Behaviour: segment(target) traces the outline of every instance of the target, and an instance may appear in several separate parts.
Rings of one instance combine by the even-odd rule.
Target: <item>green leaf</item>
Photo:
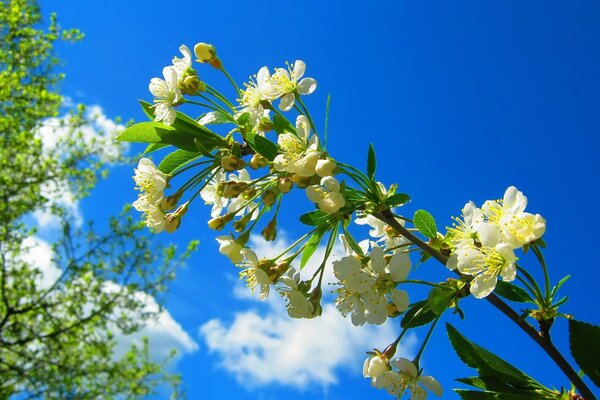
[[[384,204],[391,208],[396,207],[402,205],[406,203],[410,200],[410,196],[406,194],[402,193],[397,193],[387,198],[386,199]]]
[[[171,153],[166,156],[161,162],[158,166],[159,170],[166,174],[169,174],[179,169],[189,163],[203,156],[197,152],[189,152],[185,150],[178,149]]]
[[[367,162],[367,174],[369,178],[373,180],[375,176],[376,168],[376,157],[374,149],[372,144],[369,145],[369,146]]]
[[[600,387],[600,327],[595,325],[571,319],[569,321],[569,338],[571,354],[581,369],[592,381],[598,387]]]
[[[567,280],[571,278],[571,275],[566,275],[568,276],[563,277],[557,284],[553,286],[550,297],[553,298],[561,287],[567,282]]]
[[[223,112],[219,111],[212,111],[201,115],[198,119],[198,123],[202,126],[212,124],[219,124],[236,123],[232,116]]]
[[[154,121],[155,118],[154,113],[152,109],[152,105],[149,103],[142,100],[138,100],[141,106],[143,111],[148,118],[152,121]]]
[[[345,187],[344,192],[344,197],[346,202],[346,206],[350,208],[355,209],[367,201],[367,198],[365,193],[361,191],[354,189],[350,187]]]
[[[431,239],[437,238],[437,227],[433,216],[424,210],[419,210],[414,213],[413,222],[416,228],[425,236]]]
[[[278,153],[278,149],[276,144],[262,136],[256,134],[251,132],[247,132],[245,136],[246,141],[255,152],[265,157],[270,161],[274,160]]]
[[[364,253],[354,238],[347,229],[347,228],[343,223],[342,225],[347,244],[352,248],[352,250],[359,255],[364,257]]]
[[[319,227],[324,225],[329,222],[329,215],[319,210],[317,210],[310,212],[306,213],[300,216],[300,222],[306,225]]]
[[[512,301],[517,302],[527,303],[528,302],[535,303],[534,299],[530,295],[530,294],[523,289],[511,283],[503,281],[498,281],[494,292],[498,295]]]
[[[143,154],[148,154],[155,151],[168,146],[170,145],[163,143],[151,143],[145,149]]]
[[[301,258],[300,269],[302,269],[310,259],[316,250],[323,236],[327,229],[317,229],[311,236],[306,243]]]
[[[401,324],[401,328],[413,328],[424,325],[432,321],[436,318],[436,314],[431,310],[428,300],[424,300],[413,304],[406,312],[402,319]]]
[[[467,365],[478,370],[480,376],[493,376],[508,384],[514,389],[532,391],[546,389],[526,374],[482,347],[472,342],[459,333],[453,326],[447,323],[446,325],[449,338],[451,343],[460,359]]]
[[[507,393],[503,393],[484,391],[486,392],[478,391],[465,390],[459,389],[455,389],[455,392],[459,394],[460,398],[463,400],[523,400],[548,399],[548,396],[541,395],[537,395],[534,393],[521,394]]]
[[[128,142],[160,143],[162,139],[159,133],[159,129],[174,131],[174,128],[167,127],[163,124],[154,122],[141,122],[133,125],[127,128],[116,137],[116,140]]]
[[[273,117],[273,128],[276,132],[279,135],[288,132],[296,133],[296,129],[294,127],[286,118],[281,116],[277,114],[276,113]]]
[[[428,298],[430,309],[437,315],[439,315],[445,311],[448,307],[450,303],[456,295],[456,290],[450,287],[440,286],[442,287],[434,287],[429,293]]]

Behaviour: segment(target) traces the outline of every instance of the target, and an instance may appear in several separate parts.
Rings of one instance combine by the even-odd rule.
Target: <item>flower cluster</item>
[[[164,213],[175,208],[177,200],[173,197],[164,197],[164,191],[168,183],[168,178],[163,172],[159,171],[151,160],[143,157],[139,162],[138,166],[135,170],[135,174],[133,178],[136,184],[136,189],[141,190],[138,198],[133,204],[134,208],[139,211],[144,213],[144,218],[147,226],[157,233],[164,231],[171,233],[175,231],[180,225],[180,220],[187,210],[187,203],[181,206],[173,213]]]
[[[379,389],[383,388],[391,395],[397,397],[401,397],[408,391],[412,400],[425,400],[427,396],[426,388],[440,398],[443,393],[443,389],[437,380],[431,376],[422,376],[414,363],[405,358],[395,358],[390,361],[379,352],[376,352],[365,360],[363,368],[363,377],[370,378],[373,386]]]
[[[335,291],[339,294],[335,303],[343,315],[350,314],[353,324],[359,326],[366,322],[370,324],[381,324],[385,322],[389,314],[395,314],[403,312],[408,308],[409,303],[407,291],[396,289],[397,284],[405,280],[411,267],[409,258],[403,253],[399,251],[395,252],[386,260],[383,249],[373,242],[370,255],[364,258],[354,255],[347,256],[333,263],[334,273],[341,283],[341,287]]]
[[[463,218],[458,220],[453,228],[449,229],[449,239],[453,251],[446,266],[452,270],[457,269],[460,273],[474,277],[470,287],[471,293],[478,298],[486,297],[495,289],[499,275],[505,281],[509,282],[515,280],[517,271],[516,264],[517,258],[514,251],[540,238],[544,234],[546,227],[544,218],[538,214],[532,214],[524,211],[527,204],[527,198],[514,187],[509,187],[506,191],[502,200],[487,200],[480,209],[472,202],[467,203],[462,211]]]

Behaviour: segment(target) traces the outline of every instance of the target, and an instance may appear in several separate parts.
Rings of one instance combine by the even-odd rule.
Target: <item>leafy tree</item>
[[[43,27],[39,6],[32,0],[0,1],[0,377],[0,398],[138,398],[153,392],[158,384],[168,382],[174,385],[173,397],[178,398],[179,377],[164,372],[164,362],[158,363],[150,358],[147,340],[135,346],[119,359],[115,354],[116,334],[128,334],[138,331],[147,319],[155,317],[159,311],[147,306],[148,296],[158,296],[193,246],[183,255],[177,256],[173,247],[159,248],[140,232],[141,226],[124,213],[110,220],[107,228],[98,229],[89,224],[83,228],[78,226],[64,201],[56,200],[70,196],[74,202],[85,196],[100,177],[104,161],[120,161],[106,135],[90,139],[81,128],[89,122],[84,108],[80,107],[64,119],[57,119],[62,100],[57,87],[63,76],[56,72],[57,58],[52,54],[56,41],[77,41],[83,37],[79,31],[62,29],[52,14],[48,27]],[[41,243],[27,219],[34,212],[49,212],[60,220],[62,228],[51,248],[51,261],[32,256]],[[39,129],[49,117],[55,122],[51,146]]]

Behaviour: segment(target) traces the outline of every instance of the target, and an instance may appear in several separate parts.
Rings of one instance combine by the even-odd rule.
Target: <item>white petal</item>
[[[372,270],[376,272],[383,273],[385,269],[386,266],[384,258],[384,253],[382,249],[378,246],[374,246],[371,252],[371,266]]]
[[[409,304],[409,297],[407,292],[403,290],[400,290],[394,289],[391,296],[392,303],[395,305],[399,312],[403,312],[404,311],[408,308]]]
[[[431,376],[420,376],[419,380],[429,391],[433,392],[436,396],[441,397],[443,393],[443,390],[441,385],[440,384],[436,379]]]
[[[163,68],[163,75],[170,89],[172,89],[176,88],[177,84],[177,75],[175,70],[171,67],[167,67]]]
[[[299,94],[303,95],[307,95],[311,94],[316,90],[317,86],[317,82],[315,79],[311,78],[303,78],[299,83],[297,87],[297,90]]]
[[[296,60],[293,67],[292,75],[291,79],[294,81],[298,81],[304,74],[305,73],[306,65],[302,60]]]
[[[409,360],[405,358],[396,358],[391,361],[391,365],[402,373],[404,373],[413,377],[417,377],[417,370],[415,365]]]
[[[470,291],[473,295],[475,297],[479,299],[486,297],[494,290],[497,283],[497,276],[483,273],[479,275],[471,282]]]
[[[288,93],[281,97],[281,99],[279,105],[280,110],[284,111],[288,111],[293,108],[295,101],[295,95],[292,93]]]
[[[501,233],[499,228],[497,225],[489,223],[482,223],[478,226],[477,230],[480,239],[483,246],[490,247],[494,247],[501,242]]]
[[[254,266],[258,265],[258,258],[255,252],[252,250],[248,248],[244,248],[239,252],[246,258],[250,264]]]
[[[398,251],[392,257],[388,265],[388,269],[390,273],[391,278],[396,282],[400,282],[405,280],[410,272],[411,264],[410,257],[405,253]]]

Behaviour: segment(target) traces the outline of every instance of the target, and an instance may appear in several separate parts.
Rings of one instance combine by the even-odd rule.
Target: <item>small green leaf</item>
[[[158,132],[159,129],[174,131],[174,128],[167,127],[163,124],[152,122],[141,122],[133,125],[127,128],[116,137],[116,140],[128,142],[158,143],[160,143],[162,139]]]
[[[152,109],[152,105],[149,103],[142,100],[138,100],[141,106],[143,111],[148,118],[152,121],[154,121],[155,118],[154,113]]]
[[[346,241],[350,247],[351,247],[354,252],[363,257],[364,257],[364,253],[352,235],[348,232],[347,228],[343,223],[342,225]]]
[[[366,202],[367,200],[366,194],[363,192],[349,187],[345,187],[344,192],[344,197],[348,207],[355,209],[359,206]]]
[[[219,124],[236,123],[232,116],[223,112],[219,111],[212,111],[201,115],[198,119],[198,122],[200,125]]]
[[[500,296],[512,301],[517,302],[527,303],[528,302],[535,303],[534,299],[523,289],[511,283],[503,281],[498,281],[494,292]]]
[[[583,371],[592,381],[598,387],[600,387],[600,327],[595,325],[571,319],[569,321],[569,338],[571,354],[579,366]]]
[[[317,229],[311,236],[306,243],[301,258],[300,269],[302,269],[310,259],[316,250],[323,236],[327,229]]]
[[[247,132],[245,136],[246,141],[255,152],[265,157],[270,161],[274,160],[278,153],[278,149],[276,144],[266,138],[251,132]]]
[[[413,222],[416,228],[425,236],[432,239],[437,237],[437,227],[433,216],[424,210],[419,210],[414,213]]]
[[[413,328],[424,325],[432,321],[436,318],[436,314],[431,310],[428,300],[424,300],[413,304],[406,312],[402,319],[401,324],[401,328]]]
[[[282,134],[286,132],[296,133],[296,129],[294,127],[286,118],[281,116],[277,114],[276,113],[273,117],[273,128],[276,132],[278,135]]]
[[[402,205],[406,203],[410,200],[410,196],[406,194],[402,193],[397,193],[387,198],[386,197],[385,203],[389,208],[396,207]]]
[[[324,225],[329,222],[329,215],[319,210],[317,210],[310,212],[306,213],[300,216],[300,222],[306,225],[319,227]]]
[[[185,150],[178,149],[171,153],[166,156],[159,165],[158,169],[164,173],[169,174],[181,168],[187,164],[203,156],[197,152],[189,152]]]
[[[552,288],[550,297],[553,298],[561,287],[567,282],[567,280],[571,278],[571,275],[568,275],[564,277]]]
[[[374,149],[372,144],[370,144],[368,152],[367,165],[367,174],[369,178],[373,180],[375,175],[376,169],[376,157]]]
[[[456,290],[450,287],[441,286],[439,287],[434,287],[429,293],[428,297],[430,309],[437,315],[439,315],[445,311],[449,306],[452,301],[456,295]]]

